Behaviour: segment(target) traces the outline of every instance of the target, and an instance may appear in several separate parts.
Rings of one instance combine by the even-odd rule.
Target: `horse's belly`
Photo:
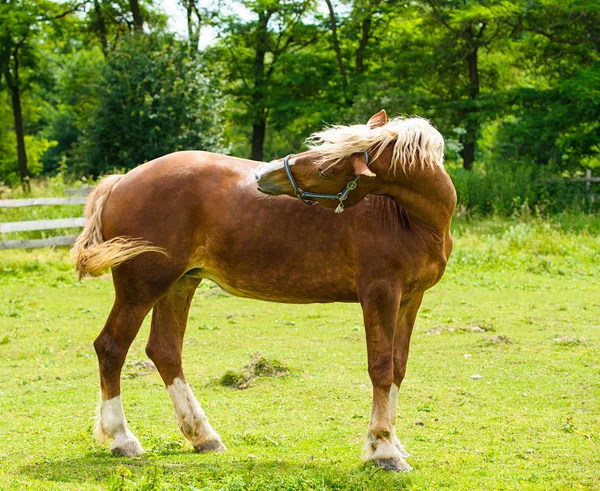
[[[232,295],[260,300],[284,303],[316,303],[339,302],[353,302],[357,301],[356,287],[350,278],[328,278],[318,275],[312,276],[296,275],[291,271],[289,277],[283,277],[279,274],[266,272],[240,275],[235,271],[222,270],[218,271],[211,271],[203,269],[198,274],[202,277],[215,282],[224,290]]]

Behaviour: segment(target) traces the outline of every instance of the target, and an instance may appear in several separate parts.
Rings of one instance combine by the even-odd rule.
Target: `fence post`
[[[588,192],[588,194],[591,190],[591,183],[592,181],[591,176],[592,172],[591,169],[586,169],[586,192]]]

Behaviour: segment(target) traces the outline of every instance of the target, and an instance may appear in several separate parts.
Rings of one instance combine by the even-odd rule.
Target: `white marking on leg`
[[[191,441],[194,446],[197,450],[216,451],[222,451],[227,449],[222,443],[219,436],[211,426],[205,414],[188,384],[180,378],[178,376],[167,389],[173,403],[180,429],[186,438]]]
[[[386,469],[400,471],[409,471],[413,469],[404,459],[400,450],[395,444],[393,437],[393,427],[391,423],[390,414],[393,400],[397,400],[398,387],[395,387],[393,392],[391,387],[387,395],[388,400],[375,400],[375,395],[374,398],[370,423],[363,454],[364,460],[372,460],[378,465]]]
[[[143,454],[144,450],[139,441],[131,432],[127,427],[120,395],[109,400],[105,400],[101,397],[100,403],[98,408],[95,432],[96,439],[102,443],[110,439],[115,439],[110,448],[113,453],[132,457]]]
[[[389,401],[390,419],[393,429],[395,429],[397,418],[397,404],[399,391],[399,387],[392,383],[389,394]]]
[[[396,434],[397,416],[398,397],[399,391],[399,387],[394,384],[391,385],[390,392],[389,407],[390,415],[390,419],[392,427],[392,440],[397,449],[398,449],[404,458],[410,457],[410,455],[401,443]]]

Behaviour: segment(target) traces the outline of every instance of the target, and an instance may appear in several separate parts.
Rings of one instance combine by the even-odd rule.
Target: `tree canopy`
[[[214,3],[180,0],[187,22],[184,35],[168,32],[168,15],[152,0],[0,0],[0,180],[10,185],[34,175],[64,171],[79,175],[99,175],[117,168],[127,169],[163,154],[185,148],[224,152],[261,161],[301,150],[303,139],[324,124],[365,122],[370,115],[384,107],[391,114],[417,114],[431,119],[447,138],[447,162],[467,170],[528,168],[532,177],[543,172],[562,176],[600,167],[600,1],[594,0],[415,0],[408,2],[377,0],[240,0]],[[202,42],[209,30],[216,34],[211,42]]]

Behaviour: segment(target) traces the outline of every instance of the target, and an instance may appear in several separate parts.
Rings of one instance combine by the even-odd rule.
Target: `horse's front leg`
[[[392,386],[390,390],[390,416],[392,427],[392,438],[395,445],[405,459],[410,456],[401,443],[396,434],[398,398],[399,391],[406,372],[406,368],[409,352],[410,341],[413,330],[415,319],[423,297],[422,292],[408,300],[402,301],[397,318],[394,340],[394,378]]]
[[[363,311],[365,325],[368,357],[368,369],[373,388],[373,398],[371,416],[365,448],[365,460],[372,460],[375,464],[388,470],[401,471],[408,471],[413,470],[404,459],[401,452],[394,443],[394,435],[390,411],[390,395],[394,380],[394,340],[401,296],[401,292],[396,282],[379,279],[368,283],[359,293]]]

